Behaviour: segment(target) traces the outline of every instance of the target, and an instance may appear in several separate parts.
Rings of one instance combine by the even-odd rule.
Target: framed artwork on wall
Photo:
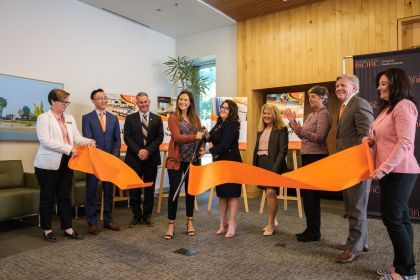
[[[64,84],[9,75],[4,74],[0,74],[0,141],[38,141],[36,133],[36,121],[38,116],[50,108],[47,97],[49,92],[55,88],[63,89]]]

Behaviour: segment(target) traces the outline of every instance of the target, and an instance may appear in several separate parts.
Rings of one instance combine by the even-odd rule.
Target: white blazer
[[[65,113],[64,114],[70,144],[65,144],[63,140],[63,135],[59,123],[50,109],[48,111],[39,115],[37,119],[36,128],[37,136],[39,140],[40,144],[38,151],[35,157],[34,164],[35,167],[49,170],[58,170],[60,165],[61,159],[63,154],[69,155],[73,148],[73,143],[84,146],[88,144],[92,140],[82,136],[77,128],[75,120],[72,115]]]

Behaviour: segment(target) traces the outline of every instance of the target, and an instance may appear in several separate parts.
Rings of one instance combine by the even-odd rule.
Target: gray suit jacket
[[[350,100],[345,108],[342,116],[338,122],[336,140],[337,138],[336,144],[337,152],[341,151],[348,148],[355,146],[361,143],[362,138],[368,135],[369,129],[374,120],[372,108],[370,104],[366,100],[355,95]]]

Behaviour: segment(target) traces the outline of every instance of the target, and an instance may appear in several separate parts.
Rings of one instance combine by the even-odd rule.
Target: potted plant
[[[205,96],[206,92],[209,88],[209,83],[208,79],[204,77],[200,77],[198,67],[194,65],[194,61],[186,56],[180,57],[168,57],[168,60],[164,64],[166,67],[165,73],[170,77],[170,79],[174,86],[177,86],[178,91],[183,90],[188,90],[192,92],[196,96]]]

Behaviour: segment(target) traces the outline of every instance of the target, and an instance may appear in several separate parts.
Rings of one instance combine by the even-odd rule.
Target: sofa
[[[75,218],[78,218],[78,208],[80,207],[84,207],[86,200],[86,173],[79,171],[74,171],[72,190],[71,197],[72,202],[72,206],[75,207]],[[97,187],[97,192],[96,199],[97,203],[101,203],[102,187],[101,183],[99,180]]]
[[[35,174],[24,172],[21,160],[2,160],[0,163],[0,221],[32,215],[39,215],[39,204],[40,192],[38,182]]]

